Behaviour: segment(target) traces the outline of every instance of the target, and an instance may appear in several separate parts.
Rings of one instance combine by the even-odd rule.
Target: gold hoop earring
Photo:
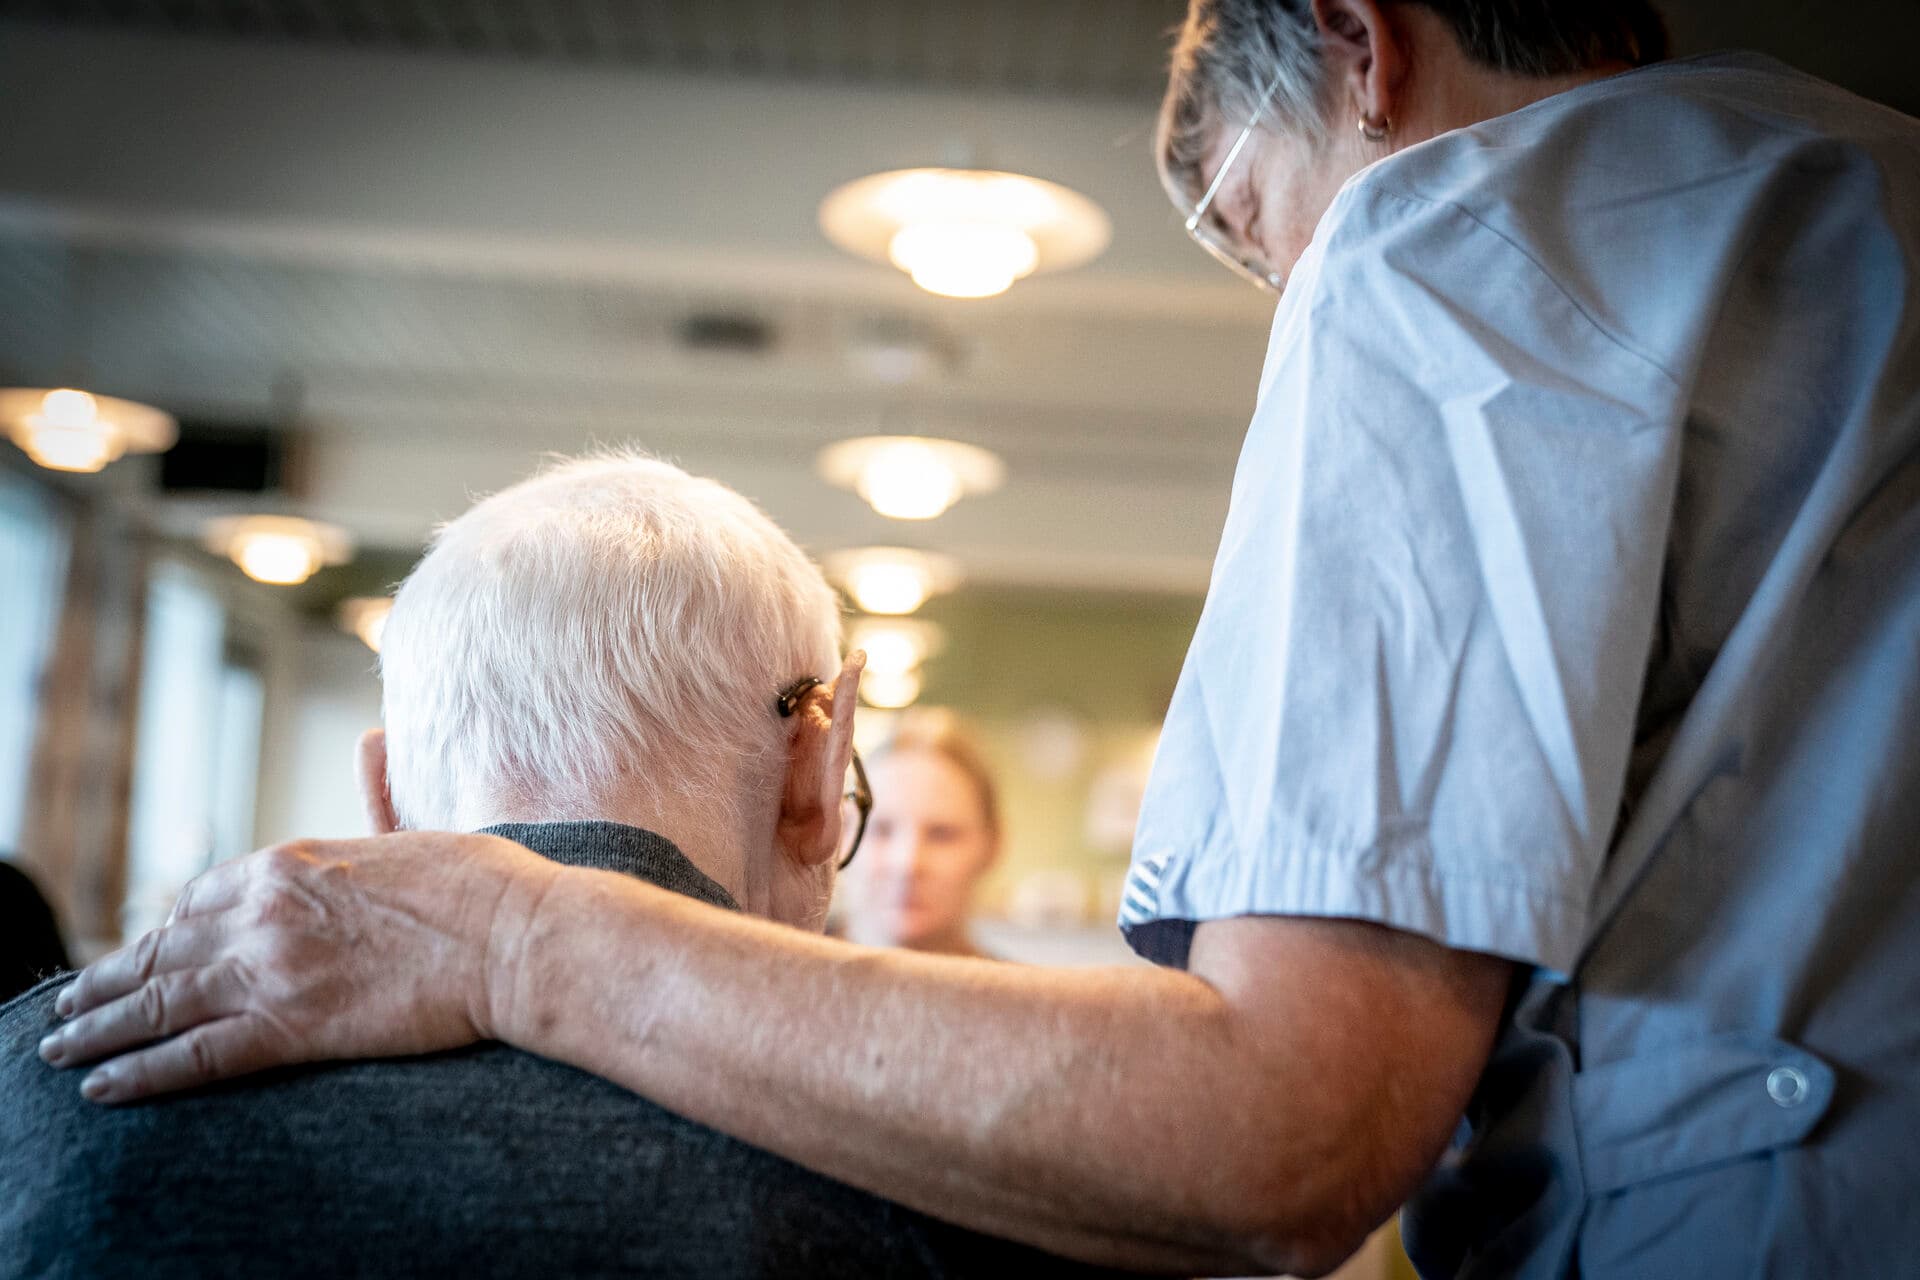
[[[1363,138],[1372,142],[1385,141],[1389,135],[1392,127],[1391,117],[1382,116],[1375,120],[1363,113],[1358,121],[1358,129]]]

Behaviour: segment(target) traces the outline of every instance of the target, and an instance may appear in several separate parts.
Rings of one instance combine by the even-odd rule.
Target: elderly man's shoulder
[[[56,1069],[43,1061],[38,1052],[39,1041],[62,1022],[53,1007],[59,990],[75,976],[64,972],[46,979],[0,1007],[0,1201],[27,1181],[44,1175],[52,1164],[45,1153],[66,1150],[80,1142],[98,1108],[80,1096],[81,1071]]]
[[[10,1052],[15,1046],[15,1036],[26,1033],[28,1027],[39,1024],[34,1019],[45,1017],[51,1024],[58,1021],[53,1008],[58,991],[76,975],[70,971],[48,974],[33,986],[6,1002],[0,1004],[0,1047]]]
[[[38,1270],[37,1263],[59,1255],[56,1243],[68,1224],[60,1222],[74,1166],[66,1157],[71,1153],[89,1151],[89,1113],[100,1110],[83,1099],[79,1091],[82,1072],[56,1070],[38,1057],[38,1041],[61,1021],[54,1011],[54,998],[73,974],[61,973],[45,980],[0,1007],[0,1275],[28,1274]]]
[[[102,1108],[80,1096],[81,1070],[57,1071],[39,1060],[37,1041],[60,1022],[52,1007],[64,975],[41,984],[0,1011],[0,1276],[38,1273],[45,1258],[60,1258],[78,1274],[197,1277],[214,1261],[248,1260],[250,1273],[282,1276],[473,1271],[490,1274],[867,1275],[1105,1274],[949,1226],[830,1180],[667,1111],[600,1078],[494,1043],[421,1058],[316,1065],[266,1073],[129,1107]]]
[[[55,1071],[38,1057],[38,1041],[62,1022],[53,1008],[58,991],[76,975],[65,972],[53,974],[0,1007],[0,1116],[18,1109],[5,1104],[21,1091],[37,1091],[58,1082],[69,1087],[78,1100],[79,1074]]]

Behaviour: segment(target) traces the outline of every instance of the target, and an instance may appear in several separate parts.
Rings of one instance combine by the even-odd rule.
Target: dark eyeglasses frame
[[[837,870],[844,870],[851,864],[863,840],[873,806],[873,796],[864,765],[856,747],[851,753],[851,764],[854,777],[854,790],[844,797],[853,800],[858,814],[858,823],[853,840],[846,854],[837,865]],[[808,676],[797,680],[779,692],[776,699],[776,710],[782,718],[790,718],[796,713],[803,698],[811,690],[824,684],[821,678]]]

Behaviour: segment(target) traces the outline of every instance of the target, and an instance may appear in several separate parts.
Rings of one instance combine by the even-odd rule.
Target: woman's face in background
[[[962,939],[976,884],[997,853],[997,839],[988,824],[979,789],[967,773],[941,753],[910,749],[890,753],[871,764],[870,779],[875,801],[865,839],[856,858],[843,877],[849,936],[857,942],[914,947]]]

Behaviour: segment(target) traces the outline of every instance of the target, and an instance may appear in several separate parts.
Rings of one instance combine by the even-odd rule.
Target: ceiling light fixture
[[[962,578],[957,564],[948,557],[898,547],[871,547],[840,552],[826,557],[827,574],[845,585],[857,606],[868,613],[897,616],[913,613],[933,594],[953,589]]]
[[[851,253],[900,268],[926,291],[959,299],[996,296],[1027,275],[1082,265],[1102,252],[1111,238],[1111,225],[1105,213],[1088,198],[1057,184],[1019,174],[977,169],[923,168],[878,173],[840,186],[828,195],[820,207],[820,226],[831,241]]]
[[[911,705],[920,695],[923,683],[918,671],[892,672],[870,671],[862,674],[859,687],[861,699],[870,705],[885,710],[898,710]]]
[[[864,650],[867,655],[866,670],[893,673],[914,670],[944,647],[945,637],[940,628],[931,623],[895,617],[860,618],[850,629],[849,644],[854,648]]]
[[[342,629],[356,636],[376,654],[380,652],[384,629],[394,603],[392,596],[350,597],[341,603],[337,614]]]
[[[926,291],[950,298],[995,297],[1035,270],[1039,262],[1039,249],[1032,236],[1021,228],[981,221],[953,221],[910,223],[894,233],[888,245],[889,260]]]
[[[857,621],[850,630],[850,645],[865,652],[867,659],[860,686],[862,700],[877,708],[898,709],[916,701],[922,687],[921,664],[944,646],[944,633],[933,624],[905,618],[867,618]]]
[[[335,526],[290,516],[253,515],[218,519],[208,524],[204,544],[216,554],[226,555],[255,581],[275,585],[296,585],[309,579],[320,567],[344,563],[351,558],[352,544],[346,532]]]
[[[177,438],[177,423],[171,416],[155,408],[124,399],[96,395],[73,388],[14,388],[0,390],[0,422],[14,442],[38,465],[53,470],[83,473],[97,472],[128,452],[156,452],[170,448]]]
[[[1004,481],[1005,467],[999,457],[985,449],[951,440],[910,436],[870,436],[840,441],[822,450],[817,459],[818,472],[833,485],[854,490],[880,514],[902,520],[924,520],[940,516],[962,496],[990,492]]]

